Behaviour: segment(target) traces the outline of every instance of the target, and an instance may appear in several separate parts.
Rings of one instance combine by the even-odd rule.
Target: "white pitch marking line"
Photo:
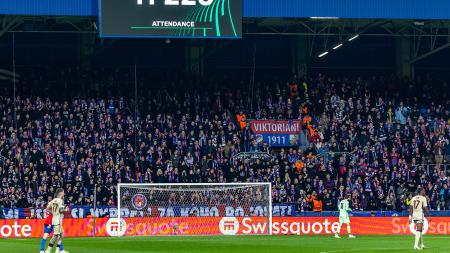
[[[363,248],[359,249],[351,249],[341,250],[329,251],[319,252],[322,253],[333,253],[342,252],[359,251],[364,251],[369,249],[372,250],[405,250],[405,248],[366,248],[362,249]]]

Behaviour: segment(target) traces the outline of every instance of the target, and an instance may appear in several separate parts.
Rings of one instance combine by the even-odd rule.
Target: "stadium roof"
[[[450,19],[450,1],[399,0],[345,0],[347,1],[336,0],[243,0],[244,6],[244,17],[253,17],[258,18],[265,17],[274,17],[281,18],[285,17],[294,18],[319,17],[358,18],[367,18],[371,19],[375,18],[390,19]],[[97,16],[98,12],[98,0],[21,0],[19,1],[0,1],[0,14],[11,15],[44,15],[67,16]]]

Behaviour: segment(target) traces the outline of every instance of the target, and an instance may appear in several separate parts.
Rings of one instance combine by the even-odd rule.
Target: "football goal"
[[[271,234],[272,212],[272,191],[270,183],[231,183],[181,184],[118,184],[117,196],[118,210],[118,222],[122,225],[115,227],[120,230],[118,235],[133,236],[193,235],[252,235]]]

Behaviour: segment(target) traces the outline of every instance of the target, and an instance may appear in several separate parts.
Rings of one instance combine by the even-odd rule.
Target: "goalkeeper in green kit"
[[[350,206],[349,200],[351,199],[351,195],[348,194],[342,201],[340,201],[338,206],[339,210],[339,226],[337,231],[335,235],[335,238],[340,238],[340,236],[339,236],[342,226],[345,223],[347,225],[347,229],[349,238],[355,238],[355,236],[351,234],[351,231],[349,214],[352,210],[348,207]]]

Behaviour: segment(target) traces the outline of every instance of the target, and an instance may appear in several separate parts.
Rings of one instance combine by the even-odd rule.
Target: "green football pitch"
[[[336,239],[331,236],[247,236],[225,237],[134,237],[112,238],[65,238],[65,248],[71,253],[138,253],[142,252],[163,253],[264,253],[274,252],[287,253],[343,253],[348,252],[353,253],[392,252],[417,252],[413,248],[413,236],[360,236],[355,239],[344,238]],[[0,252],[9,253],[39,253],[39,239],[2,239],[0,243]],[[438,236],[425,236],[424,242],[427,248],[421,252],[440,253],[450,253],[450,237]]]

